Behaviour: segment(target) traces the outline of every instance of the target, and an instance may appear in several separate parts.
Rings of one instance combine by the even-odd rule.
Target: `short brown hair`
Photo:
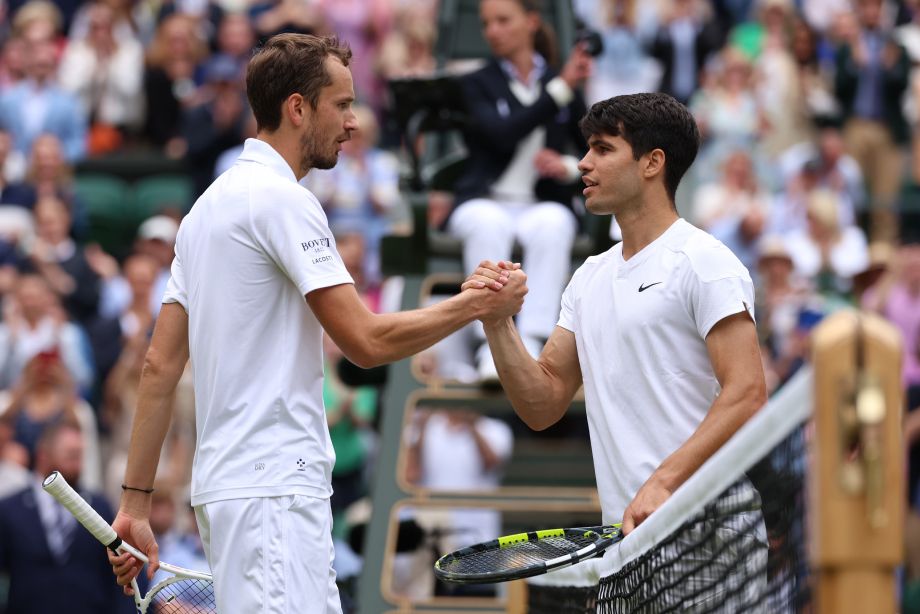
[[[352,54],[350,48],[333,36],[325,37],[303,34],[286,33],[273,36],[255,54],[248,65],[246,80],[248,98],[259,130],[275,131],[281,124],[281,105],[291,94],[298,93],[308,100],[312,108],[316,110],[321,90],[333,83],[325,66],[325,60],[329,55],[337,58],[348,67]]]

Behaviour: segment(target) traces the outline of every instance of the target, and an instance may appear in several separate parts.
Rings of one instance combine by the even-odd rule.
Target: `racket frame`
[[[602,554],[608,547],[622,539],[621,524],[616,525],[540,530],[509,535],[456,550],[441,557],[434,565],[434,572],[437,578],[446,582],[464,584],[494,583],[521,579],[543,574],[556,569],[563,568]],[[550,538],[573,536],[586,537],[590,532],[596,535],[595,541],[570,553],[510,570],[479,573],[467,573],[461,574],[443,569],[449,562],[484,551],[499,550],[511,547],[521,543],[535,542]]]
[[[148,566],[149,562],[148,557],[132,545],[120,539],[114,529],[89,504],[84,498],[80,496],[58,471],[54,471],[42,481],[42,488],[50,494],[70,512],[81,525],[85,528],[102,544],[115,553],[127,552]],[[140,614],[144,614],[159,592],[170,585],[182,580],[196,580],[214,583],[212,575],[161,562],[158,568],[173,575],[162,580],[153,586],[142,597],[135,578],[131,582],[135,604]]]

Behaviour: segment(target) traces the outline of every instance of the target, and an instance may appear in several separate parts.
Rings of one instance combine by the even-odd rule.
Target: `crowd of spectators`
[[[189,175],[194,198],[230,163],[256,129],[245,97],[244,68],[253,47],[282,31],[338,34],[356,51],[353,72],[362,130],[345,146],[336,169],[312,172],[305,181],[324,205],[341,251],[363,296],[373,309],[387,309],[379,249],[382,237],[404,218],[405,145],[394,131],[386,80],[430,75],[435,69],[437,0],[6,0],[0,4],[0,493],[10,498],[34,489],[35,478],[60,451],[48,447],[66,440],[81,458],[69,476],[111,508],[117,506],[141,367],[168,273],[181,210],[162,211],[141,224],[129,252],[119,255],[92,241],[89,211],[76,189],[83,164],[133,153],[169,161]],[[587,104],[614,95],[649,90],[666,91],[691,107],[704,137],[701,152],[676,198],[682,215],[726,243],[748,267],[758,287],[756,313],[769,384],[774,391],[805,361],[809,350],[809,331],[824,315],[848,305],[881,313],[899,329],[905,341],[904,381],[909,410],[920,409],[920,200],[920,69],[920,0],[571,0],[575,18],[597,30],[605,44],[582,91]],[[324,396],[339,461],[335,472],[337,531],[345,531],[345,508],[366,494],[381,400],[378,391],[329,378]],[[174,422],[158,473],[159,530],[167,546],[201,563],[187,506],[189,467],[194,444],[194,409],[188,372],[176,394]],[[48,551],[39,570],[52,587],[65,574],[62,553]],[[910,503],[920,509],[918,459],[910,475]],[[10,573],[11,545],[0,540],[0,573]],[[329,373],[335,373],[339,350],[328,345]],[[906,433],[920,439],[920,420],[914,418]],[[16,592],[0,590],[0,613]],[[17,612],[52,610],[37,602]],[[66,438],[78,431],[79,445]]]

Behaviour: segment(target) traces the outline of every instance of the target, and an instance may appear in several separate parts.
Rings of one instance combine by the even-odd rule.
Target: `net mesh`
[[[703,613],[793,613],[811,611],[808,560],[806,554],[806,502],[805,489],[812,378],[808,369],[791,382],[659,509],[622,542],[612,547],[604,559],[574,566],[581,571],[579,581],[542,586],[528,585],[529,614],[569,614],[596,612],[601,614],[686,612]],[[591,590],[596,591],[596,604],[591,595]]]
[[[216,610],[213,582],[194,579],[178,579],[173,582],[160,587],[154,595],[148,611],[154,614],[214,614]]]

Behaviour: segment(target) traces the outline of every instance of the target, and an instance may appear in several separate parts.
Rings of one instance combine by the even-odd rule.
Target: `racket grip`
[[[45,478],[42,484],[43,489],[50,494],[60,503],[98,540],[104,545],[111,548],[117,548],[121,541],[112,527],[73,489],[59,472],[54,471]]]

